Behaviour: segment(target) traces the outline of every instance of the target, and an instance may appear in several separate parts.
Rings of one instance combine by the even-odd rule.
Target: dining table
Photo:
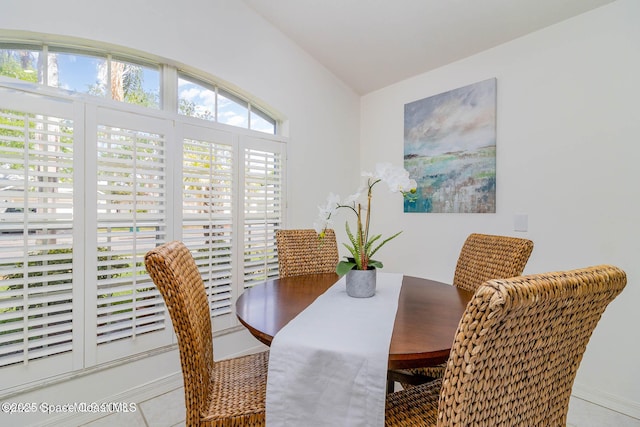
[[[472,297],[473,293],[448,284],[429,279],[403,275],[398,301],[398,305],[389,348],[388,370],[400,370],[437,365],[447,360],[449,355],[456,331],[467,304]],[[268,346],[280,330],[338,281],[339,277],[336,273],[321,273],[273,279],[246,289],[236,301],[236,315],[239,320],[255,338]]]
[[[458,325],[472,293],[444,283],[395,273],[376,272],[376,293],[370,298],[353,298],[346,291],[348,277],[340,277],[334,273],[293,276],[275,279],[246,289],[236,302],[236,313],[239,320],[257,339],[270,347],[265,406],[266,427],[295,427],[301,425],[320,427],[339,425],[354,427],[383,427],[385,423],[385,395],[393,391],[396,382],[404,383],[416,377],[405,369],[436,365],[448,358]]]

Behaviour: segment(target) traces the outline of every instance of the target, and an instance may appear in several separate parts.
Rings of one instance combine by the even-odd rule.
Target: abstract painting
[[[405,201],[404,212],[444,213],[496,213],[496,79],[493,78],[406,104],[404,110],[404,165],[417,184],[417,200],[413,202]]]

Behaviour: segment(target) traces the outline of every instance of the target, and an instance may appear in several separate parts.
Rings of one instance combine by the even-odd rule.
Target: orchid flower
[[[400,192],[404,198],[410,201],[415,201],[416,186],[416,180],[410,179],[408,171],[401,167],[394,166],[390,163],[380,163],[376,165],[375,172],[363,172],[362,176],[367,178],[367,184],[363,185],[353,194],[341,201],[339,196],[330,193],[325,204],[319,207],[319,219],[314,223],[314,227],[320,239],[324,238],[325,231],[332,223],[332,218],[338,209],[345,208],[352,211],[356,215],[357,227],[355,236],[352,232],[347,221],[346,230],[351,244],[343,244],[349,251],[352,257],[346,257],[348,261],[340,261],[335,270],[340,276],[353,269],[365,270],[371,268],[383,268],[382,263],[371,258],[385,243],[398,236],[401,232],[396,233],[390,237],[379,242],[381,235],[375,235],[369,238],[369,227],[371,211],[372,190],[377,183],[385,182],[392,193]],[[360,200],[365,191],[367,195],[365,208]],[[363,223],[363,209],[366,213]]]

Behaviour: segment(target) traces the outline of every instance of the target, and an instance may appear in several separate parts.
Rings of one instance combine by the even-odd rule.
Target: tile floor
[[[110,427],[114,426],[127,427],[176,427],[185,426],[184,419],[185,415],[183,389],[179,387],[169,392],[138,404],[138,411],[134,413],[123,413],[113,414],[85,425],[82,427]],[[584,400],[572,397],[569,410],[567,427],[640,427],[640,420],[636,419],[588,402]]]

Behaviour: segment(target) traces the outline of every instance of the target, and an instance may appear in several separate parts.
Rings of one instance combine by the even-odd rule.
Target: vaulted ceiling
[[[614,1],[610,0],[244,0],[246,4],[286,35],[359,94],[365,94],[405,79],[453,62]]]

